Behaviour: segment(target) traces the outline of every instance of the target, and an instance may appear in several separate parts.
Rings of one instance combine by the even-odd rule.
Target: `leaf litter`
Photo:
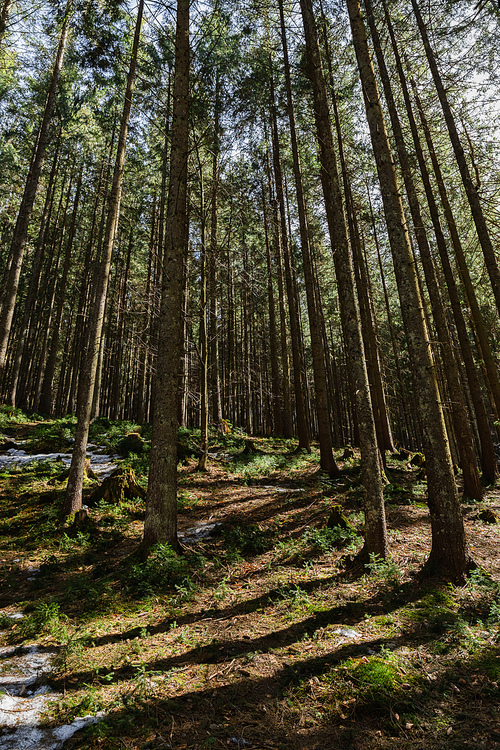
[[[109,611],[84,615],[92,639],[83,656],[73,655],[53,676],[57,700],[46,710],[44,730],[54,732],[53,725],[71,726],[79,706],[90,706],[94,716],[105,712],[104,729],[91,728],[66,740],[68,748],[166,748],[187,749],[234,746],[302,750],[326,747],[376,749],[428,748],[432,750],[499,747],[498,622],[487,618],[495,599],[486,599],[487,579],[497,586],[500,569],[498,529],[476,521],[477,506],[463,508],[472,553],[486,571],[477,588],[453,589],[445,582],[419,580],[416,576],[430,549],[429,515],[420,498],[388,504],[389,537],[397,576],[387,568],[355,576],[342,569],[345,549],[316,549],[305,534],[308,529],[323,529],[330,505],[340,503],[360,531],[360,492],[346,482],[339,493],[311,464],[303,463],[283,481],[280,474],[242,483],[232,467],[210,466],[206,474],[193,473],[194,462],[180,471],[180,487],[197,501],[179,511],[179,531],[196,539],[189,549],[203,558],[202,567],[192,571],[190,587],[185,581],[134,602],[121,594],[119,571],[141,536],[141,522],[135,519],[113,541],[75,569],[81,576],[104,575],[112,590]],[[25,602],[36,596],[60,595],[63,578],[50,584],[43,576],[30,584],[22,583],[17,597]],[[34,549],[15,566],[11,552],[2,555],[12,574],[41,564]],[[75,628],[82,613],[82,601],[64,607]],[[411,495],[413,472],[400,470],[398,482]],[[499,509],[499,493],[489,489],[483,505]],[[11,611],[15,598],[7,596],[2,604]],[[205,537],[203,529],[214,524],[215,534]]]

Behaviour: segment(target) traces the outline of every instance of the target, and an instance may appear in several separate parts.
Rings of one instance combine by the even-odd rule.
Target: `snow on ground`
[[[17,464],[21,466],[38,461],[59,460],[64,465],[69,466],[72,458],[71,453],[50,453],[30,454],[23,450],[18,448],[10,448],[0,456],[0,469],[11,467]],[[109,476],[116,467],[116,460],[120,458],[118,455],[108,455],[102,454],[98,452],[87,450],[87,457],[90,458],[92,468],[101,480]],[[89,448],[97,448],[97,446],[89,445]]]
[[[36,645],[17,648],[0,648],[0,747],[4,750],[59,750],[74,733],[84,727],[97,722],[101,715],[78,718],[71,724],[53,728],[41,727],[41,718],[50,700],[61,698],[60,694],[54,693],[45,681],[52,668],[52,663],[55,653],[40,648]]]

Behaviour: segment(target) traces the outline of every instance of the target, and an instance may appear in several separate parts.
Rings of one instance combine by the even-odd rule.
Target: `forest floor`
[[[362,516],[356,455],[345,460],[337,453],[343,477],[332,481],[318,469],[319,456],[296,453],[293,441],[252,438],[256,451],[244,451],[244,437],[215,438],[207,473],[197,473],[194,458],[179,467],[179,528],[185,554],[178,556],[161,546],[145,564],[130,558],[141,538],[145,502],[135,497],[117,504],[101,501],[91,509],[89,527],[77,530],[59,517],[65,482],[58,460],[0,469],[0,646],[5,649],[30,644],[51,654],[53,671],[44,677],[57,697],[48,703],[40,725],[48,729],[70,724],[76,717],[101,715],[101,720],[68,738],[64,748],[129,748],[299,750],[355,748],[361,750],[500,748],[500,525],[480,520],[500,511],[500,491],[487,487],[483,502],[462,505],[471,553],[479,566],[464,586],[418,576],[429,552],[430,530],[423,469],[388,456],[387,514],[391,559],[348,573],[344,561],[361,546]],[[71,422],[17,424],[13,416],[1,429],[13,439],[32,439],[27,448],[54,452],[69,437]],[[104,422],[94,440],[112,447],[130,426]],[[352,528],[326,527],[333,506],[340,504]],[[147,455],[125,458],[144,485]],[[90,496],[98,481],[88,482],[84,493]]]

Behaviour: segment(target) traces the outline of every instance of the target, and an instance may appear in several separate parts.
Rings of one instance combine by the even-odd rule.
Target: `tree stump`
[[[351,529],[353,528],[349,522],[345,517],[342,511],[342,507],[339,505],[335,505],[332,509],[326,524],[327,528],[334,528],[339,527],[345,529]]]
[[[91,466],[91,461],[90,457],[85,459],[84,470],[84,476],[88,479],[90,479],[100,481],[98,476],[94,471]]]
[[[130,500],[138,497],[142,499],[146,498],[146,492],[137,482],[133,469],[129,468],[118,468],[107,478],[102,483],[90,496],[86,501],[87,505],[91,506],[102,500],[110,504],[118,504],[126,499]]]
[[[485,509],[476,514],[476,519],[489,524],[496,524],[500,523],[500,516],[491,509]]]
[[[123,438],[119,442],[117,446],[117,450],[123,457],[127,458],[131,454],[139,455],[143,453],[145,446],[145,442],[139,433],[133,432],[134,433],[129,433]]]
[[[83,532],[88,531],[93,528],[93,524],[87,509],[81,509],[77,510],[74,516],[73,522],[70,529],[70,533],[75,534],[75,536],[77,532]]]
[[[410,465],[412,466],[419,467],[424,467],[426,463],[425,461],[425,457],[421,452],[420,454],[419,452],[414,454],[410,461]]]
[[[242,455],[247,455],[254,454],[258,450],[252,440],[248,439],[245,439],[244,446],[244,448],[241,454]]]
[[[401,448],[398,452],[394,453],[393,456],[396,460],[405,461],[407,461],[411,456],[411,452],[405,448]]]

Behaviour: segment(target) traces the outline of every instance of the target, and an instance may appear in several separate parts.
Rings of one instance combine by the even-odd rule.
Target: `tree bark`
[[[283,255],[290,324],[290,336],[291,340],[295,405],[299,447],[310,452],[310,441],[305,407],[304,382],[302,371],[302,357],[300,347],[301,335],[297,300],[294,288],[289,246],[282,169],[281,164],[280,147],[275,100],[272,64],[270,64],[269,82],[270,86],[272,147],[273,151],[273,165],[277,202],[279,210],[281,244]]]
[[[219,183],[220,131],[220,111],[221,107],[220,94],[220,75],[218,67],[216,71],[214,111],[214,137],[212,161],[211,209],[210,232],[209,263],[208,269],[209,277],[209,340],[210,344],[209,353],[209,375],[212,404],[212,418],[219,431],[223,431],[223,419],[219,362],[218,302],[217,297],[218,267],[218,217]]]
[[[70,21],[73,13],[73,0],[68,0],[61,30],[58,47],[44,109],[44,113],[38,134],[21,204],[12,240],[11,250],[12,262],[3,301],[2,314],[0,318],[0,383],[3,377],[6,361],[7,349],[14,311],[19,281],[30,220],[37,191],[46,148],[51,120],[68,37]]]
[[[315,277],[310,242],[306,207],[296,129],[294,109],[283,6],[283,1],[279,0],[280,19],[288,114],[299,221],[300,236],[310,333],[319,439],[321,468],[332,477],[340,476],[340,470],[336,463],[333,452],[330,424],[325,362],[325,355],[321,333],[315,288]]]
[[[406,329],[416,389],[415,399],[422,423],[428,478],[428,501],[431,519],[432,547],[426,568],[455,580],[462,580],[469,566],[465,532],[443,417],[419,288],[408,232],[374,72],[369,52],[364,24],[358,0],[347,0],[351,29],[363,91],[368,124],[377,167],[401,307]]]
[[[262,194],[263,216],[265,239],[266,255],[267,277],[267,295],[269,323],[269,342],[270,350],[269,354],[271,366],[271,394],[273,421],[273,430],[275,434],[281,436],[283,433],[282,418],[281,389],[281,381],[279,373],[278,352],[279,349],[276,325],[276,312],[274,299],[273,278],[268,218],[264,188],[262,188]]]
[[[336,274],[344,339],[355,390],[356,408],[360,440],[362,479],[365,497],[365,544],[364,555],[375,554],[384,559],[387,555],[387,540],[380,458],[378,447],[362,338],[355,289],[354,275],[344,214],[326,90],[315,20],[311,0],[300,0],[305,35],[308,60],[308,75],[312,84],[315,121],[320,154],[321,178]]]
[[[0,12],[0,45],[4,37],[7,27],[10,10],[13,4],[13,0],[4,0]]]
[[[454,428],[463,476],[465,496],[473,500],[482,500],[483,491],[474,450],[472,433],[469,426],[466,404],[461,385],[460,375],[450,334],[429,244],[413,178],[408,154],[386,64],[372,10],[371,0],[364,0],[369,24],[387,104],[411,214],[418,248],[423,267],[434,320],[439,339],[442,363],[449,391],[453,396],[450,402],[452,422]],[[390,30],[394,54],[398,52],[390,25]],[[412,118],[411,105],[406,113]],[[386,22],[390,24],[390,20],[386,15]],[[404,91],[407,100],[409,93]],[[401,65],[397,70],[401,74]]]
[[[464,187],[470,207],[478,238],[481,246],[499,314],[500,314],[500,273],[494,249],[481,205],[478,189],[472,178],[451,109],[437,64],[435,55],[431,46],[427,32],[426,26],[421,15],[417,0],[411,0],[412,5],[436,89],[441,105]]]
[[[59,285],[54,323],[51,334],[51,339],[40,399],[39,408],[41,413],[52,414],[53,410],[53,383],[56,370],[60,333],[66,293],[67,280],[71,265],[72,253],[76,227],[76,221],[80,201],[82,182],[82,172],[80,174],[73,203],[73,209],[67,242],[64,263]]]
[[[178,387],[181,351],[183,283],[182,265],[184,260],[188,238],[187,205],[187,172],[189,121],[189,0],[177,0],[177,12],[171,153],[162,283],[161,305],[159,323],[159,342],[154,404],[151,453],[142,554],[146,556],[154,544],[161,542],[177,547],[177,421]]]
[[[140,38],[144,0],[140,0],[138,10],[128,74],[124,103],[121,119],[113,178],[108,207],[108,213],[99,274],[97,280],[92,312],[89,322],[88,347],[79,382],[77,405],[77,425],[64,506],[65,515],[71,515],[81,508],[85,456],[94,394],[94,389],[104,318],[111,261],[118,222],[128,128]]]
[[[469,270],[449,199],[441,169],[434,147],[429,125],[419,96],[415,86],[412,81],[413,93],[421,121],[439,192],[456,262],[459,277],[462,283],[469,308],[471,312],[475,331],[479,341],[479,349],[486,371],[492,394],[497,417],[500,417],[500,379],[497,366],[494,359],[484,321]]]

